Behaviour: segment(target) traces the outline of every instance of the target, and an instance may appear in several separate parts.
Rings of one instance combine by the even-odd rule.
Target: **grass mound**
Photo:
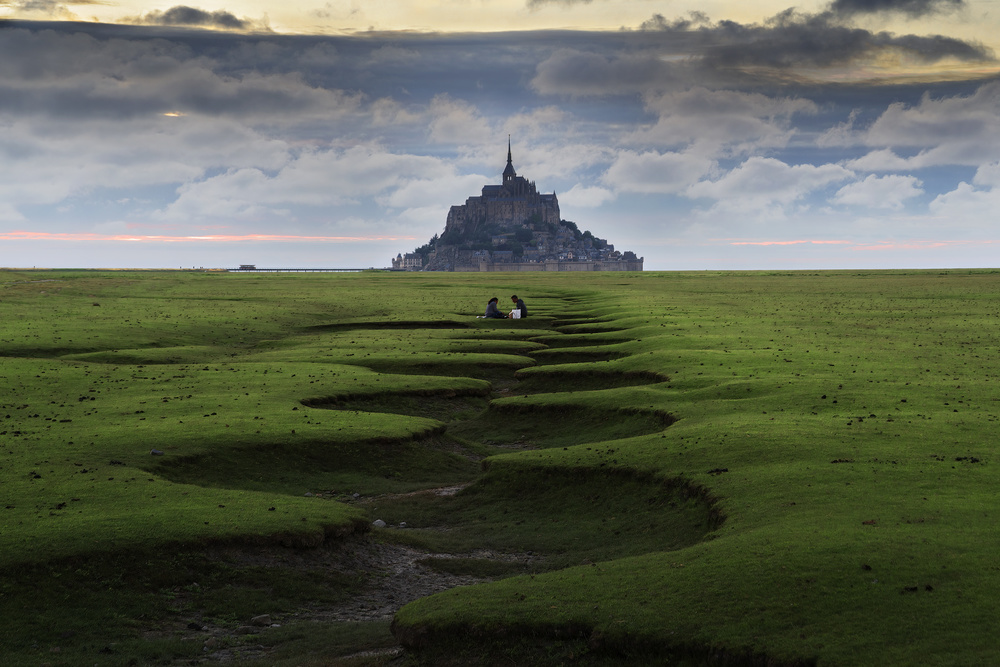
[[[506,399],[493,402],[488,410],[477,418],[452,427],[449,432],[456,437],[495,446],[544,447],[566,447],[589,443],[613,440],[660,432],[675,421],[669,413],[631,409],[616,410],[580,404],[540,404],[527,401]]]
[[[322,441],[300,442],[294,446],[269,445],[247,449],[226,449],[183,457],[174,457],[159,461],[147,470],[174,483],[248,490],[270,490],[293,495],[312,494],[342,500],[352,497],[354,493],[373,494],[403,492],[428,486],[444,486],[466,480],[479,467],[459,444],[443,436],[443,428],[427,433],[424,437],[402,440],[355,440],[337,444]]]
[[[603,349],[599,347],[570,347],[536,351],[532,353],[532,358],[540,365],[569,364],[604,362],[609,361],[627,356],[627,352],[619,350]]]
[[[619,335],[600,334],[574,333],[572,334],[546,335],[535,336],[531,339],[533,342],[543,344],[548,347],[555,348],[580,347],[578,346],[591,347],[600,344],[617,344],[626,343],[632,340],[628,337],[623,337]]]
[[[457,628],[438,629],[423,627],[416,629],[393,622],[392,630],[409,651],[411,664],[441,667],[459,667],[473,664],[485,667],[500,667],[508,665],[531,665],[539,667],[561,667],[567,665],[586,667],[620,667],[624,665],[678,665],[682,666],[721,665],[735,667],[816,667],[815,659],[779,659],[764,653],[747,650],[735,652],[724,647],[686,646],[631,637],[620,642],[588,626],[575,623],[551,626],[541,623],[520,626],[510,625],[492,629],[473,624]]]
[[[382,320],[374,321],[367,319],[359,322],[341,322],[313,325],[309,330],[320,332],[338,332],[398,330],[469,329],[473,324],[451,320]]]
[[[428,417],[444,422],[474,418],[488,406],[485,390],[465,395],[450,391],[445,393],[435,392],[402,392],[368,395],[316,398],[303,400],[303,404],[309,407],[334,410],[388,413]]]
[[[452,377],[475,378],[489,381],[498,376],[511,375],[518,370],[534,365],[533,361],[526,357],[507,354],[485,354],[463,353],[447,356],[443,352],[441,358],[381,359],[365,359],[366,367],[380,372],[404,375],[421,375],[426,376],[435,375]]]

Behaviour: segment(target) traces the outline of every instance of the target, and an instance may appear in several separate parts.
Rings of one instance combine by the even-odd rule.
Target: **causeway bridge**
[[[254,265],[242,265],[237,268],[228,268],[223,270],[230,272],[264,272],[268,273],[285,272],[352,272],[375,271],[396,271],[398,269],[369,267],[367,268],[279,268],[257,267]]]

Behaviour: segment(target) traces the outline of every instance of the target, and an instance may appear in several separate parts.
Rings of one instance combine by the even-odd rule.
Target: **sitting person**
[[[498,297],[494,297],[489,300],[485,313],[484,318],[496,318],[498,319],[507,317],[504,313],[499,310],[498,305]]]
[[[508,316],[512,318],[514,317],[513,313],[515,310],[520,312],[519,318],[523,319],[527,317],[527,311],[526,306],[523,300],[518,298],[517,295],[512,295],[511,300],[515,304],[514,308]]]

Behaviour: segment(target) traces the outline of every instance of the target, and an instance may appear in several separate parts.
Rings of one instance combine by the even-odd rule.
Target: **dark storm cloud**
[[[842,66],[877,57],[886,53],[902,53],[926,64],[950,58],[966,61],[991,61],[995,55],[982,45],[940,35],[898,35],[888,32],[875,32],[845,24],[831,12],[805,14],[789,9],[760,24],[743,24],[731,21],[709,22],[704,15],[693,15],[691,19],[669,21],[658,15],[643,23],[639,30],[662,34],[667,44],[677,38],[698,36],[698,47],[691,52],[700,55],[704,66],[711,70],[738,68],[768,68],[779,71],[797,67],[821,67]]]
[[[965,0],[834,0],[830,6],[830,11],[839,15],[869,14],[876,13],[897,13],[913,17],[918,17],[936,13],[943,13],[957,10],[966,7]]]
[[[108,5],[115,4],[110,0],[81,0],[68,3],[58,0],[16,0],[9,2],[4,0],[0,0],[0,8],[9,7],[19,14],[27,14],[54,18],[75,19],[76,15],[68,8],[71,3],[75,7],[91,5]]]
[[[0,3],[0,6],[11,6],[22,11],[52,13],[56,10],[63,7],[63,3],[55,0],[25,0],[21,2],[9,3]]]
[[[6,2],[0,1],[0,7],[10,7],[20,11],[29,12],[36,12],[48,14],[57,14],[65,8],[65,4],[58,0],[21,0],[14,2]],[[100,4],[98,3],[85,1],[78,4]]]
[[[709,28],[699,29],[710,43],[705,54],[706,61],[720,67],[743,67],[760,66],[781,69],[797,66],[826,67],[848,64],[889,52],[901,52],[924,63],[936,62],[945,58],[954,58],[965,61],[991,61],[994,55],[985,47],[958,39],[942,36],[897,35],[887,32],[875,32],[834,22],[829,14],[802,15],[790,10],[762,24],[747,25],[723,20]]]
[[[266,52],[267,37],[254,40],[247,36],[160,30],[154,28],[71,24],[0,22],[0,112],[55,118],[93,119],[154,117],[168,112],[240,119],[247,122],[285,121],[286,126],[320,117],[338,118],[356,107],[361,93],[310,84],[299,73],[300,60],[287,48],[273,48],[267,72],[243,61],[251,48],[244,40],[250,40]],[[14,26],[45,26],[35,31]]]
[[[966,6],[965,0],[833,0],[828,9],[835,14],[845,16],[860,14],[891,13],[897,13],[912,17],[919,17],[931,14],[955,11]],[[594,0],[526,0],[526,6],[530,9],[537,9],[544,6],[559,5],[568,6],[589,4]]]
[[[542,94],[596,97],[647,93],[694,85],[712,88],[754,89],[810,83],[808,71],[877,63],[882,56],[905,56],[908,60],[928,65],[950,59],[972,62],[993,61],[993,53],[982,45],[939,35],[899,35],[887,32],[875,32],[841,23],[829,12],[808,15],[789,10],[759,24],[744,24],[731,21],[713,22],[701,12],[673,20],[657,15],[642,23],[638,30],[617,32],[619,39],[591,34],[584,38],[552,39],[553,53],[539,61],[530,85]]]
[[[165,11],[156,10],[130,20],[130,22],[139,25],[200,27],[230,30],[259,30],[263,26],[260,22],[239,18],[224,9],[211,12],[189,6],[177,5]]]
[[[681,17],[669,20],[660,14],[656,14],[648,20],[643,22],[639,27],[639,31],[687,31],[697,27],[710,25],[711,21],[707,14],[695,11],[690,13],[687,18]]]
[[[206,31],[165,25],[150,26],[10,21],[0,21],[0,111],[58,117],[128,118],[175,112],[236,119],[282,133],[305,127],[315,136],[333,135],[370,105],[384,99],[419,112],[441,95],[488,107],[499,115],[516,115],[534,94],[605,98],[691,87],[747,89],[768,81],[784,86],[795,80],[783,73],[794,68],[839,65],[895,49],[927,62],[949,57],[974,60],[992,57],[983,47],[951,38],[879,33],[842,26],[823,16],[804,16],[789,12],[758,25],[711,21],[699,12],[673,21],[654,15],[641,29],[612,32],[554,31],[472,34],[367,33],[353,36],[299,36]],[[633,121],[641,111],[630,105],[591,102],[586,112],[599,121]],[[358,133],[371,134],[360,119]]]
[[[0,108],[18,108],[42,113],[138,115],[154,109],[226,114],[249,118],[274,114],[276,123],[285,123],[320,109],[332,96],[373,100],[390,96],[405,104],[426,105],[436,94],[473,98],[515,113],[521,106],[526,82],[534,76],[536,65],[560,46],[587,41],[587,33],[545,32],[437,35],[433,34],[373,33],[351,36],[252,35],[171,27],[74,23],[0,21]],[[591,46],[612,52],[637,35],[606,33],[595,35]]]

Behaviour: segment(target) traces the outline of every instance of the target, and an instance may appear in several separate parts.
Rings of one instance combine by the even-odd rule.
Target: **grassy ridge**
[[[511,275],[251,275],[180,273],[25,272],[0,274],[4,395],[0,409],[0,566],[7,575],[0,596],[4,627],[0,645],[10,664],[101,662],[98,642],[117,637],[114,661],[146,663],[201,655],[186,642],[137,639],[152,626],[168,628],[196,615],[222,624],[348,595],[357,582],[272,568],[265,572],[201,553],[211,545],[277,543],[305,546],[334,541],[378,516],[414,529],[376,531],[375,540],[401,541],[434,551],[472,554],[433,566],[515,577],[426,597],[401,609],[394,624],[396,635],[425,663],[609,664],[677,659],[832,664],[991,664],[1000,661],[989,627],[998,614],[994,433],[999,398],[995,299],[1000,275],[990,272]],[[533,317],[523,322],[475,320],[489,296],[524,294]],[[479,480],[452,498],[405,497],[362,507],[349,499]],[[344,628],[329,633],[329,645],[382,646],[385,630]],[[269,642],[311,634],[291,624]],[[307,664],[292,651],[286,664]]]

